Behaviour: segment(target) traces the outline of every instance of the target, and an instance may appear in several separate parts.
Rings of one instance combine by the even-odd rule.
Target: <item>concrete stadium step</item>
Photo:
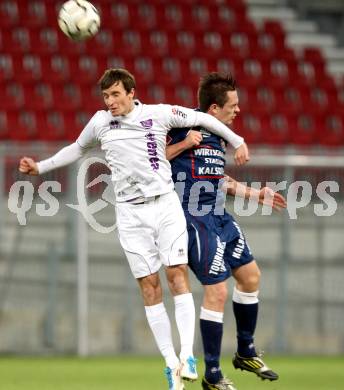
[[[284,7],[271,6],[267,5],[267,6],[254,5],[249,7],[248,12],[249,17],[254,21],[259,24],[264,20],[271,19],[276,20],[282,22],[293,20],[297,18],[296,12],[290,8]]]

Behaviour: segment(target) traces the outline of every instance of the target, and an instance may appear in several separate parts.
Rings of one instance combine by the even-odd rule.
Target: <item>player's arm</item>
[[[247,146],[244,142],[244,139],[235,133],[220,121],[211,115],[183,107],[165,105],[169,111],[169,124],[170,128],[183,128],[188,127],[201,126],[207,129],[216,135],[222,138],[233,146],[236,150],[235,157],[235,161],[237,165],[245,164],[249,159],[249,154]]]
[[[19,167],[19,172],[30,175],[36,175],[43,174],[52,170],[71,164],[81,158],[96,142],[95,131],[99,111],[97,112],[86,125],[75,142],[63,148],[50,158],[37,162],[31,158],[27,157],[20,158]]]
[[[169,161],[173,159],[186,150],[194,147],[195,146],[199,146],[202,141],[202,135],[199,131],[191,130],[190,130],[184,140],[174,144],[166,146],[166,157]]]
[[[86,149],[80,147],[80,145],[76,142],[65,147],[48,159],[37,162],[31,158],[27,157],[21,158],[19,164],[19,172],[30,175],[37,175],[45,173],[50,171],[70,164],[76,161],[83,156],[86,151]]]
[[[226,175],[225,179],[224,188],[228,195],[234,196],[238,196],[247,199],[252,199],[256,200],[259,204],[271,206],[274,209],[279,211],[280,210],[287,207],[287,203],[285,198],[280,194],[278,192],[274,192],[270,187],[264,187],[259,190],[245,185]]]

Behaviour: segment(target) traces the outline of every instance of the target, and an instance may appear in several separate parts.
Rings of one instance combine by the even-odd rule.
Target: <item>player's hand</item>
[[[259,195],[259,201],[258,199],[259,204],[271,206],[275,210],[279,211],[282,209],[287,207],[287,203],[285,198],[280,194],[276,192],[274,192],[271,188],[267,187],[264,187],[260,190]]]
[[[243,143],[242,145],[238,147],[235,151],[234,158],[235,164],[239,166],[242,165],[243,165],[250,160],[248,148],[246,143]]]
[[[19,171],[22,173],[30,175],[39,175],[37,163],[31,158],[27,157],[24,157],[20,159],[19,167]]]
[[[195,146],[199,146],[203,139],[202,134],[198,131],[194,130],[190,130],[187,134],[186,138],[184,140],[186,150],[187,149],[189,149]]]

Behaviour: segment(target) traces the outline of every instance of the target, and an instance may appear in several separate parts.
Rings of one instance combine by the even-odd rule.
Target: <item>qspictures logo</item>
[[[263,204],[260,208],[256,196],[245,199],[238,194],[230,198],[235,214],[241,217],[253,215],[259,213],[263,215],[271,215],[273,210],[272,203],[274,192],[283,191],[287,202],[286,210],[281,212],[287,213],[290,220],[298,220],[300,210],[311,205],[314,215],[321,217],[330,217],[336,214],[338,205],[333,194],[340,191],[339,184],[335,181],[322,181],[314,187],[307,181],[297,181],[290,183],[286,181],[270,182],[263,184],[270,189],[265,192]],[[99,233],[112,233],[117,227],[116,220],[109,226],[104,226],[97,218],[98,213],[109,206],[114,207],[116,203],[115,201],[113,185],[110,174],[100,174],[90,182],[86,183],[90,166],[94,164],[103,164],[107,167],[105,160],[95,157],[91,157],[84,160],[77,171],[76,180],[77,204],[64,204],[68,207],[81,214],[89,226]],[[41,183],[36,192],[33,184],[29,181],[17,181],[10,188],[8,199],[8,210],[16,215],[19,225],[26,226],[28,222],[27,214],[30,210],[43,217],[52,217],[60,211],[60,203],[53,193],[61,193],[62,185],[57,181],[45,181]],[[196,216],[204,216],[211,212],[217,215],[223,215],[227,191],[222,184],[216,189],[211,181],[202,180],[193,184],[189,192],[191,201],[187,206],[190,214]],[[175,188],[180,198],[184,197],[186,185],[186,172],[178,172]],[[101,195],[91,203],[88,203],[87,190],[102,182],[105,188]],[[211,205],[201,203],[200,198],[204,192],[215,192],[217,206],[214,210]],[[257,189],[263,189],[262,182],[254,182],[249,185]],[[155,143],[153,138],[149,138],[147,142]],[[38,202],[33,202],[34,198],[39,198]]]

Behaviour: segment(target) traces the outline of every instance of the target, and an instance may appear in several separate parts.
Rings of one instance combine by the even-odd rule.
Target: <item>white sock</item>
[[[153,334],[159,349],[164,358],[166,362],[166,366],[172,369],[176,368],[179,364],[179,360],[175,352],[173,344],[170,321],[163,302],[155,305],[149,306],[145,306],[146,315],[148,322]]]
[[[239,290],[234,286],[233,291],[232,300],[237,303],[242,304],[255,304],[259,302],[258,296],[259,294],[259,290],[250,293],[246,292],[243,292]]]
[[[201,319],[214,322],[223,323],[224,312],[219,312],[207,309],[205,309],[202,305],[200,312],[200,319]]]
[[[193,356],[193,348],[195,328],[195,309],[193,297],[191,293],[185,293],[174,297],[175,309],[175,313],[176,321],[179,333],[181,346],[180,359],[186,359],[190,356]]]

